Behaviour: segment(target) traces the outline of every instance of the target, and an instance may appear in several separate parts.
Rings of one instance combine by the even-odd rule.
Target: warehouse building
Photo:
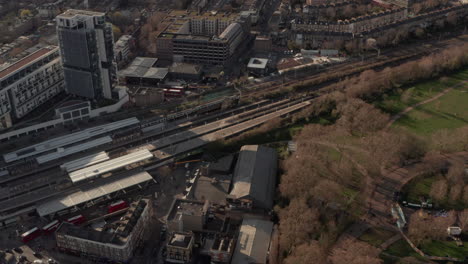
[[[98,261],[106,261],[125,262],[129,261],[132,257],[136,248],[140,245],[143,237],[151,225],[152,207],[151,202],[145,198],[131,204],[128,209],[123,214],[109,214],[99,221],[87,226],[77,226],[67,223],[63,223],[56,232],[57,247],[62,251],[75,254]]]
[[[269,210],[273,207],[273,202],[276,179],[277,161],[277,154],[274,149],[257,145],[246,145],[241,148],[238,160],[235,169],[233,177],[233,187],[227,199],[232,208],[247,209],[257,208],[262,209]]]

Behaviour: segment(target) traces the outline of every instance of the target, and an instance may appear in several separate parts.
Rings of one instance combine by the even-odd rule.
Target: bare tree
[[[462,200],[462,202],[466,205],[468,205],[468,185],[465,185],[463,189]]]
[[[463,232],[467,233],[468,231],[468,209],[464,209],[463,211],[459,212],[458,218],[460,227],[461,228]]]
[[[284,264],[308,264],[312,263],[321,264],[326,264],[326,255],[324,251],[320,245],[317,240],[312,240],[311,242],[302,244],[293,249],[292,254],[284,260]]]
[[[451,165],[446,176],[447,180],[449,181],[450,185],[461,185],[463,186],[465,182],[464,180],[465,172],[465,166],[463,161],[459,160],[458,160],[451,164]]]
[[[304,198],[298,198],[292,200],[288,206],[279,212],[280,223],[280,249],[288,251],[291,247],[310,241],[311,235],[320,230],[321,226],[319,219],[319,211],[315,208],[310,208]]]
[[[448,187],[447,180],[443,178],[434,182],[431,187],[430,196],[435,200],[439,202],[445,199],[447,195],[447,191]]]
[[[345,247],[335,248],[330,255],[329,260],[331,264],[360,264],[364,263],[369,264],[379,264],[383,262],[379,257],[380,250],[367,243],[359,241],[355,239],[349,239],[342,244],[347,246]]]
[[[458,202],[461,199],[463,191],[463,186],[457,184],[450,187],[449,196],[449,202],[454,203]]]

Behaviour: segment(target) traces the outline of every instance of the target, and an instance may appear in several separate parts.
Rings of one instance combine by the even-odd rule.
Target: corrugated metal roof
[[[72,154],[102,145],[112,142],[112,140],[110,136],[106,136],[106,137],[97,138],[97,139],[90,141],[85,142],[81,144],[75,145],[74,146],[63,149],[57,149],[57,151],[44,155],[37,157],[36,160],[39,164],[43,164],[43,163],[62,158]]]
[[[241,226],[239,235],[231,264],[241,264],[250,263],[261,264],[266,263],[273,228],[273,224],[271,221],[249,218],[244,218]]]
[[[129,126],[134,125],[139,123],[138,119],[134,117],[123,120],[117,121],[112,123],[94,127],[86,129],[85,130],[55,138],[39,143],[29,147],[23,148],[13,152],[8,153],[3,155],[5,162],[10,162],[29,157],[37,155],[41,153],[49,151],[65,146],[69,145],[86,140],[90,138]]]
[[[164,79],[168,73],[168,68],[159,68],[154,66],[158,58],[138,57],[130,64],[130,66],[120,72],[120,75],[127,77],[153,78],[156,79]]]
[[[79,190],[41,204],[36,208],[37,212],[41,217],[84,203],[101,197],[132,186],[146,182],[152,179],[151,175],[146,172],[141,172],[128,176],[124,175],[120,177],[111,177],[109,181],[99,186],[97,186],[87,189]]]
[[[254,206],[269,209],[272,207],[276,176],[277,162],[277,155],[275,149],[257,145],[247,145],[242,147],[239,156],[235,169],[233,179],[233,188],[230,193],[238,198],[248,197],[254,200]]]
[[[69,174],[70,179],[75,183],[92,177],[95,177],[104,173],[112,171],[126,166],[134,163],[148,159],[153,157],[153,154],[146,149],[144,149],[139,151],[135,152],[113,159],[102,162],[82,169],[71,172]]]
[[[60,168],[69,172],[84,168],[100,162],[105,161],[110,159],[107,153],[105,152],[100,152],[82,158],[65,163],[61,165]]]

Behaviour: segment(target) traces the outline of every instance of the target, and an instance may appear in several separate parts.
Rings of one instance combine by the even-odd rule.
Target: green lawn
[[[402,190],[405,196],[406,201],[414,203],[420,203],[420,197],[428,198],[431,188],[432,183],[436,180],[436,176],[432,176],[430,177],[418,177],[412,180],[404,186]]]
[[[418,135],[427,136],[432,134],[437,131],[444,129],[455,129],[463,126],[468,125],[468,109],[467,105],[468,99],[468,88],[464,87],[460,87],[462,88],[454,89],[438,99],[432,102],[416,108],[395,122],[393,126],[402,127]]]
[[[372,245],[376,247],[378,247],[387,240],[392,237],[395,233],[384,229],[376,228],[372,228],[368,230],[363,234],[363,235],[359,237],[359,239]]]
[[[448,256],[462,259],[468,256],[468,244],[465,242],[463,247],[458,247],[455,243],[454,241],[432,241],[432,242],[424,244],[419,248],[424,252],[429,255],[435,256],[444,257]]]
[[[419,83],[410,87],[404,88],[394,93],[389,95],[383,100],[376,103],[376,106],[392,115],[396,114],[400,112],[409,106],[414,105],[420,102],[431,98],[439,93],[448,87],[453,86],[459,83],[464,80],[468,80],[468,69],[464,69],[447,77],[443,77],[436,80],[427,81]]]
[[[400,257],[414,256],[420,258],[421,258],[421,256],[415,252],[407,242],[403,239],[401,239],[393,244],[388,248],[384,251],[385,253],[393,256]]]
[[[402,189],[403,195],[403,199],[409,202],[414,203],[420,203],[420,198],[424,197],[425,199],[430,198],[430,193],[431,187],[434,182],[439,179],[440,176],[430,176],[426,177],[417,177],[405,185]],[[461,200],[457,201],[454,203],[449,201],[448,196],[443,200],[437,202],[433,201],[435,208],[439,208],[449,210],[461,210],[465,209],[467,205]],[[446,192],[449,193],[450,189]]]

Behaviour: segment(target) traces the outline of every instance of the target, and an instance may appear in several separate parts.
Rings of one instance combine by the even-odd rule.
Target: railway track
[[[145,165],[145,169],[150,169],[163,161],[212,141],[228,137],[260,125],[274,117],[300,109],[310,103],[304,103],[304,99],[308,100],[312,98],[286,99],[274,101],[264,100],[257,103],[242,106],[222,112],[189,118],[162,132],[158,131],[144,134],[139,138],[117,145],[106,146],[106,150],[110,151],[120,148],[127,148],[131,149],[146,148],[150,149],[156,158],[152,163]],[[434,52],[448,44],[441,45],[429,48],[421,48],[415,53],[409,52],[393,57],[391,52],[385,53],[379,58],[365,64],[361,62],[339,65],[333,68],[321,70],[317,75],[305,76],[279,84],[278,80],[264,83],[243,91],[242,98],[255,97],[264,94],[273,92],[283,87],[306,82],[315,84],[315,90],[321,85],[335,81],[345,77],[352,76],[369,69],[381,69],[385,67],[405,62]],[[63,160],[39,168],[19,178],[18,182],[14,179],[8,183],[8,187],[13,187],[14,193],[9,193],[0,200],[0,205],[7,201],[11,203],[17,198],[21,198],[25,195],[31,195],[30,191],[34,189],[34,198],[40,199],[41,193],[50,196],[50,192],[58,192],[63,184],[67,180],[67,176],[63,175],[51,177],[46,180],[39,180],[35,186],[27,186],[27,179],[35,180],[36,173],[47,174],[63,162]],[[167,139],[172,137],[173,141]]]
[[[315,90],[344,78],[355,76],[367,70],[380,70],[386,67],[398,65],[439,51],[451,45],[455,45],[466,41],[468,37],[465,35],[441,41],[432,41],[425,45],[417,43],[403,49],[398,48],[382,52],[379,57],[375,56],[369,58],[365,61],[359,61],[348,63],[342,63],[333,67],[313,71],[311,76],[310,70],[299,73],[299,76],[290,76],[295,74],[289,74],[284,77],[285,81],[281,80],[273,80],[249,87],[247,87],[243,93],[243,100],[251,97],[258,98],[275,92],[285,87],[296,85],[306,85],[311,86],[311,90]]]
[[[156,157],[153,161],[145,166],[157,164],[165,160],[171,156],[177,155],[183,152],[179,151],[165,157],[166,158],[157,157],[157,154],[163,153],[176,146],[184,146],[185,151],[200,147],[200,143],[199,139],[203,138],[204,143],[231,135],[237,131],[243,131],[262,124],[275,116],[281,116],[281,113],[289,113],[310,104],[310,98],[290,99],[285,99],[261,105],[260,104],[248,107],[245,106],[227,111],[221,115],[217,114],[217,120],[189,127],[193,124],[186,124],[184,131],[171,134],[172,135],[162,134],[148,138],[143,138],[133,143],[128,143],[124,145],[129,151],[133,151],[144,148],[149,149]],[[49,197],[51,192],[55,192],[62,191],[64,185],[68,184],[68,177],[58,169],[58,166],[63,163],[63,159],[42,169],[40,175],[37,171],[33,171],[29,174],[14,180],[3,186],[11,190],[1,195],[0,200],[0,207],[10,203],[15,203],[15,200],[26,201],[25,196],[31,196],[31,190],[34,194],[34,200],[40,199],[43,195]],[[235,128],[230,134],[226,131]],[[203,121],[197,120],[198,124]],[[197,141],[197,145],[192,143]],[[3,206],[9,208],[12,206]],[[107,149],[115,149],[115,147]]]

